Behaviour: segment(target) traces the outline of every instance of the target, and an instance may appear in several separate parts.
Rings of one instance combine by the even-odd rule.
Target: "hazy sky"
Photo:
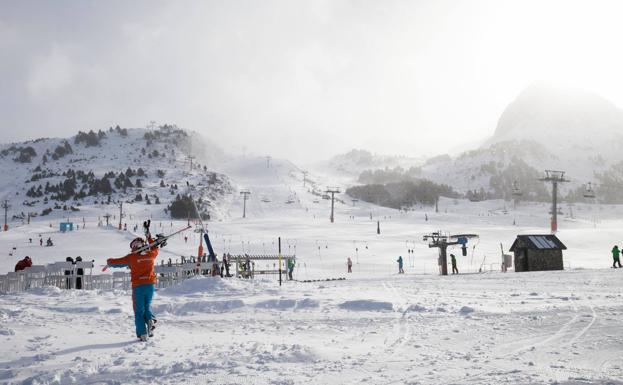
[[[69,136],[80,130],[105,128],[119,123],[122,127],[145,127],[151,119],[203,132],[225,149],[288,157],[296,161],[325,158],[353,148],[417,156],[443,153],[462,143],[483,139],[492,134],[502,109],[526,86],[544,79],[595,91],[623,107],[623,7],[616,2],[584,1],[360,1],[263,1],[34,1],[0,1],[0,127],[3,142],[46,136]]]

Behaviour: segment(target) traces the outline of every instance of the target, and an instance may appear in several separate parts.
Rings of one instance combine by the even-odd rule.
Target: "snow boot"
[[[147,328],[149,337],[153,337],[153,331],[156,327],[157,319],[153,318],[155,319],[150,319],[147,324]]]
[[[140,341],[145,342],[148,340],[148,335],[146,334],[144,334],[140,336],[139,339]]]

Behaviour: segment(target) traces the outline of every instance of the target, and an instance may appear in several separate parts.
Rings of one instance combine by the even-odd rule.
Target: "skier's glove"
[[[167,241],[166,237],[162,234],[157,234],[156,237],[155,242],[157,246],[161,248],[166,246],[167,242]]]
[[[149,234],[150,230],[149,231],[151,221],[149,220],[143,222],[143,228],[144,232],[146,235]]]

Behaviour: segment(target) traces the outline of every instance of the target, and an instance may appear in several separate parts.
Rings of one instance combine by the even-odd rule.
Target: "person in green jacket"
[[[403,263],[402,255],[401,257],[400,255],[398,259],[397,259],[399,270],[399,274],[404,274]]]
[[[295,260],[293,259],[288,259],[287,265],[288,271],[288,276],[290,280],[293,280],[293,272],[295,265]]]
[[[456,258],[454,254],[450,254],[451,260],[452,270],[452,274],[459,274],[458,268],[457,267]]]
[[[617,268],[617,263],[619,268],[622,267],[620,261],[619,257],[621,252],[617,245],[615,245],[612,250],[613,262],[613,268]]]

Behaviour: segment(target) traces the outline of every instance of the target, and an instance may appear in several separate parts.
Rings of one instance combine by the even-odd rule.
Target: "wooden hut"
[[[518,235],[509,250],[514,253],[515,272],[532,271],[563,270],[563,256],[562,251],[567,247],[554,235],[552,234],[540,235]]]

